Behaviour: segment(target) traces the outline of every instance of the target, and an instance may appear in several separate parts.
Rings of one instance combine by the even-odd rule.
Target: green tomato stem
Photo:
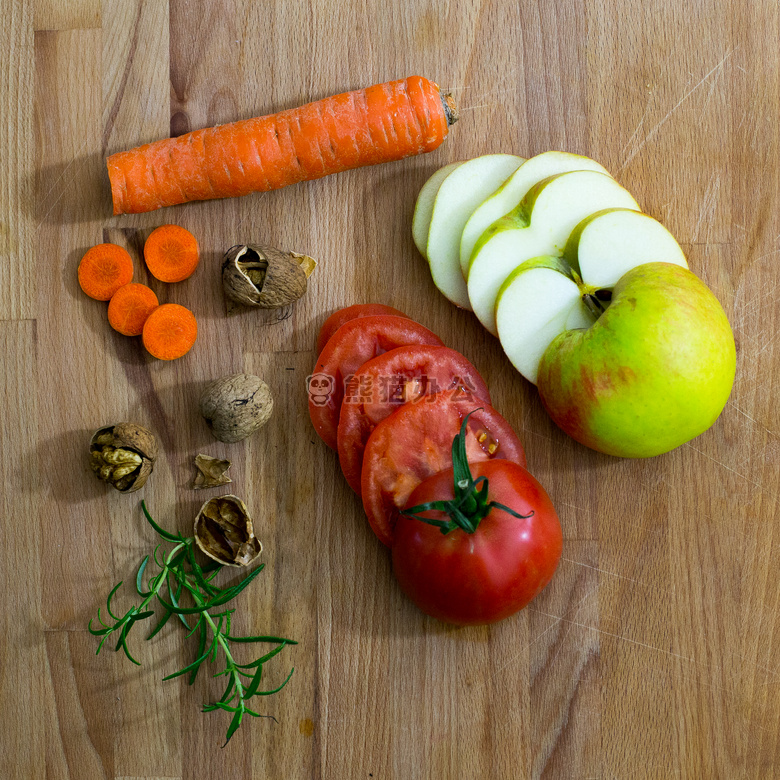
[[[454,437],[452,451],[454,490],[454,501],[437,501],[420,504],[400,513],[404,515],[438,527],[444,536],[457,528],[467,533],[474,534],[482,520],[495,508],[505,511],[518,519],[526,519],[534,514],[522,515],[503,505],[489,500],[489,484],[487,478],[483,476],[474,481],[468,462],[466,448],[466,434],[468,421],[471,415],[480,409],[476,409],[465,416],[458,434]],[[423,517],[422,512],[437,511],[443,512],[449,516],[449,521]]]

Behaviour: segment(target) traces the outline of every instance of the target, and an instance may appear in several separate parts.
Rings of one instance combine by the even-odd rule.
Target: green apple
[[[459,251],[461,234],[464,226],[474,209],[523,163],[523,158],[505,154],[492,154],[471,159],[459,165],[443,179],[436,193],[431,214],[425,251],[434,284],[454,304],[465,309],[471,309],[464,279],[461,272]]]
[[[503,349],[517,370],[528,380],[535,383],[540,359],[552,340],[563,330],[590,327],[602,308],[600,299],[608,300],[610,290],[627,271],[636,266],[653,261],[672,263],[687,268],[685,256],[676,240],[664,226],[648,215],[628,209],[607,209],[590,216],[578,224],[571,233],[561,258],[545,256],[526,261],[511,273],[499,290],[496,306],[496,326]]]
[[[621,457],[649,457],[665,453],[701,434],[714,423],[727,402],[734,381],[736,356],[734,338],[725,313],[712,292],[694,274],[679,265],[652,262],[635,267],[620,278],[604,311],[590,327],[564,331],[553,340],[540,359],[537,382],[542,402],[555,423],[574,439],[595,450]]]
[[[475,209],[464,226],[460,247],[460,259],[463,276],[467,278],[471,256],[477,242],[484,232],[496,221],[516,208],[534,185],[543,179],[565,172],[580,170],[592,170],[607,174],[606,169],[594,160],[580,155],[557,151],[549,151],[537,155],[527,160],[492,194]]]
[[[608,175],[597,171],[573,171],[552,176],[539,182],[530,189],[517,208],[491,225],[478,240],[470,261],[467,289],[472,308],[481,323],[494,335],[498,335],[496,320],[496,303],[500,288],[513,271],[525,261],[542,255],[561,256],[572,232],[582,220],[598,211],[608,208],[625,208],[639,211],[639,207],[629,192]]]
[[[414,242],[419,252],[427,259],[426,252],[430,223],[436,195],[444,179],[463,162],[455,162],[444,166],[433,173],[421,188],[416,201],[412,223],[412,234]]]

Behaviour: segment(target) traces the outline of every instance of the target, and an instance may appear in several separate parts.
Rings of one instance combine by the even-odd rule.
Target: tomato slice
[[[523,446],[507,421],[492,406],[469,399],[453,397],[457,391],[444,391],[427,397],[423,402],[403,405],[377,425],[366,444],[361,477],[363,504],[371,527],[382,542],[388,546],[392,544],[394,528],[400,511],[415,488],[425,479],[453,465],[451,453],[454,437],[459,433],[464,416],[480,407],[469,419],[466,436],[466,450],[469,463],[498,459],[510,460],[525,468],[526,462]]]
[[[368,316],[383,315],[399,316],[408,319],[407,315],[392,307],[381,304],[357,304],[337,310],[326,319],[319,332],[317,343],[317,355],[322,352],[327,342],[340,327],[347,322],[354,319]]]
[[[423,403],[425,398],[437,392],[459,388],[464,398],[490,404],[490,396],[484,381],[472,364],[461,354],[447,347],[416,345],[394,349],[365,363],[349,382],[339,418],[337,443],[341,468],[350,486],[360,495],[363,455],[368,438],[378,424],[404,403],[411,402]]]
[[[317,433],[329,447],[336,449],[338,422],[346,381],[367,361],[392,349],[411,344],[425,344],[443,346],[442,341],[432,332],[423,326],[407,318],[387,315],[374,315],[351,320],[340,327],[328,341],[318,359],[313,372],[308,381],[310,417]]]

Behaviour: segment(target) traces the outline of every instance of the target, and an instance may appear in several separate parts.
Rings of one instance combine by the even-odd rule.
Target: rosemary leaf
[[[142,590],[143,576],[147,565],[149,560],[149,555],[147,554],[142,561],[139,567],[136,578],[136,589],[138,594],[143,597],[148,596],[150,592]]]
[[[146,638],[147,641],[153,638],[163,627],[168,621],[172,614],[171,612],[166,610],[164,614],[158,622],[152,631]]]
[[[225,638],[234,643],[254,643],[258,642],[273,643],[282,643],[294,645],[297,644],[297,641],[275,636],[248,636],[244,637],[225,634]]]

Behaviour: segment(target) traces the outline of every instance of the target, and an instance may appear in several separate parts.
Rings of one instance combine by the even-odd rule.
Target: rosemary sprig
[[[124,582],[119,582],[109,593],[106,604],[106,620],[98,607],[97,620],[101,627],[93,627],[93,619],[89,622],[88,631],[101,639],[95,654],[100,653],[108,637],[117,637],[115,651],[122,650],[131,662],[140,665],[128,649],[128,636],[134,625],[155,615],[154,602],[162,609],[162,615],[146,639],[152,639],[174,614],[188,630],[188,637],[197,633],[198,643],[196,660],[162,679],[167,680],[187,674],[189,685],[193,684],[203,663],[209,661],[213,663],[222,657],[225,665],[213,677],[227,676],[227,684],[220,700],[204,706],[203,712],[222,710],[232,713],[225,746],[242,723],[244,715],[274,718],[254,711],[246,703],[254,697],[271,695],[282,689],[293,675],[294,667],[280,686],[270,690],[260,690],[264,664],[282,651],[285,646],[298,643],[292,640],[275,636],[239,636],[231,633],[231,618],[235,609],[214,610],[225,605],[239,595],[264,568],[263,563],[233,587],[220,589],[212,581],[222,566],[214,561],[203,567],[196,561],[194,538],[168,532],[155,522],[142,501],[142,509],[148,522],[164,542],[174,545],[167,553],[161,554],[162,544],[158,544],[154,551],[144,557],[139,566],[135,586],[142,602],[133,606],[122,616],[116,615],[111,602]],[[276,646],[249,664],[240,664],[234,659],[232,644],[270,643]],[[150,561],[158,568],[157,574],[147,576]],[[181,606],[182,595],[192,601],[192,606]],[[193,616],[195,623],[190,625],[187,616]]]

